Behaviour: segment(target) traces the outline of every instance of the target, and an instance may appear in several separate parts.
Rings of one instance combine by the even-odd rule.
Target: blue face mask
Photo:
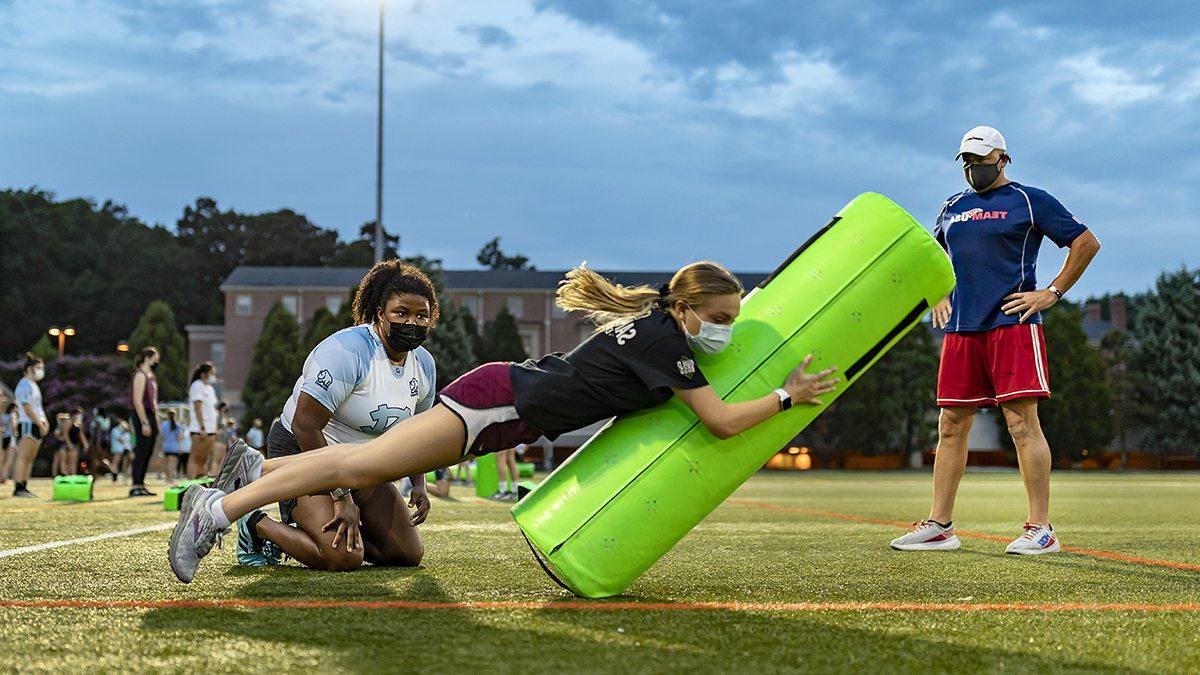
[[[705,321],[689,307],[690,311],[695,314],[700,322],[700,327],[696,336],[688,333],[685,326],[685,334],[689,345],[693,350],[708,354],[716,354],[724,350],[731,341],[733,329],[731,325],[717,324]]]

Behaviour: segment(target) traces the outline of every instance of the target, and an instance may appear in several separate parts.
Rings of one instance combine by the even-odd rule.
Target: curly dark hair
[[[354,297],[353,308],[354,320],[356,324],[364,324],[373,323],[377,314],[393,296],[404,294],[415,294],[428,300],[430,310],[429,328],[434,328],[440,316],[440,305],[434,285],[427,275],[418,267],[398,259],[390,259],[376,263],[363,278]]]

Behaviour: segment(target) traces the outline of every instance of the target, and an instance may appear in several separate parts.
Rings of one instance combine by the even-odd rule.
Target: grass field
[[[762,474],[748,483],[630,589],[627,596],[609,601],[576,601],[551,583],[532,559],[505,506],[463,495],[455,501],[437,501],[424,531],[428,550],[422,567],[408,570],[366,568],[347,574],[309,572],[293,563],[266,569],[238,568],[231,549],[213,552],[190,587],[176,582],[165,561],[166,529],[13,555],[12,549],[171,522],[154,499],[124,499],[123,489],[100,487],[96,502],[81,504],[0,498],[0,670],[81,671],[430,671],[434,672],[609,671],[1011,671],[1200,672],[1200,474],[1056,474],[1053,495],[1054,520],[1065,545],[1086,551],[1030,558],[1002,554],[1024,518],[1024,494],[1016,473],[973,473],[964,478],[956,520],[965,548],[950,553],[897,553],[886,542],[928,509],[930,474],[826,473],[800,475]],[[32,490],[49,496],[49,481],[34,481]]]

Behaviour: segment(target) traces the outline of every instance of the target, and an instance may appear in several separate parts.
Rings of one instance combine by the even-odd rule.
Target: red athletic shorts
[[[988,331],[964,333],[947,333],[943,344],[937,384],[937,405],[943,407],[992,407],[1007,401],[1026,397],[1050,398],[1050,390],[1043,331],[1041,324],[1019,324],[999,327]]]
[[[512,363],[495,362],[482,365],[461,376],[442,389],[437,399],[458,416],[466,429],[466,437],[462,454],[478,456],[514,447],[521,443],[534,443],[543,433],[520,419],[515,407],[515,398],[510,375]]]

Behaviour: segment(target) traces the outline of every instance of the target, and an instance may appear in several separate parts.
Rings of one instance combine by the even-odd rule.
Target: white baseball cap
[[[1006,145],[1004,137],[997,129],[987,126],[976,126],[964,134],[960,144],[960,149],[956,159],[960,158],[964,153],[985,156],[995,149],[999,149],[1006,153]]]

